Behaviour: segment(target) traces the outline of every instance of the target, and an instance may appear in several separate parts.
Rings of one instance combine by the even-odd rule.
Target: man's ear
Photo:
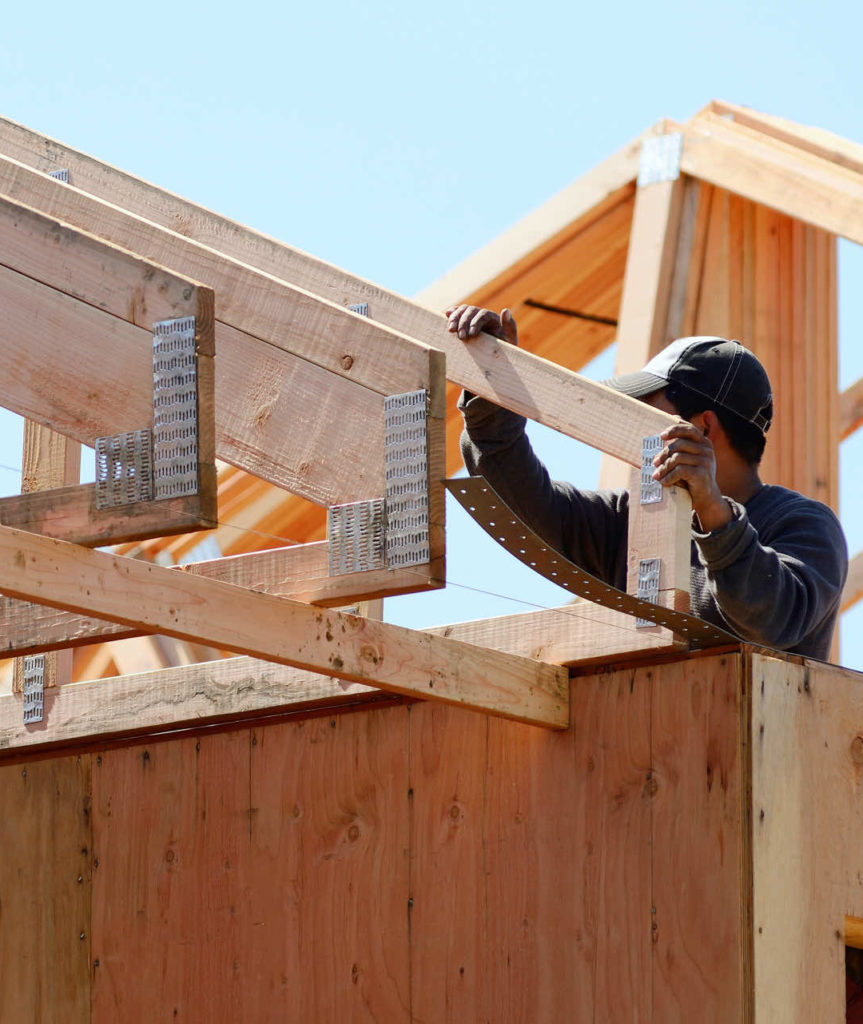
[[[700,428],[708,439],[715,444],[722,429],[718,416],[711,410],[704,410],[700,415],[701,421]]]

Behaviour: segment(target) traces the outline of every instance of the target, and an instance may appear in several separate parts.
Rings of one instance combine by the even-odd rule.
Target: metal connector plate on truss
[[[637,596],[639,600],[656,604],[659,598],[661,565],[661,559],[657,558],[639,560],[637,591]],[[656,624],[651,619],[636,618],[636,628],[652,627]]]
[[[652,624],[668,627],[698,647],[740,642],[733,635],[697,617],[640,599],[610,586],[579,567],[547,544],[516,516],[482,476],[448,479],[445,486],[483,529],[519,560],[568,592],[621,612],[644,618]]]
[[[95,444],[96,505],[99,510],[154,499],[152,431],[146,429],[97,438]]]
[[[660,481],[654,480],[652,475],[654,471],[653,459],[663,446],[662,438],[658,435],[651,435],[643,437],[642,448],[641,483],[640,503],[645,504],[661,502],[663,494],[663,487]]]
[[[44,704],[45,658],[44,654],[24,656],[23,663],[23,718],[24,724],[39,722],[43,720]]]
[[[385,568],[385,503],[383,499],[349,503],[329,507],[327,528],[330,576]]]
[[[154,487],[156,500],[196,494],[198,490],[197,368],[195,344],[195,317],[185,317],[158,322],[154,326],[153,354],[154,414],[153,443]]]
[[[637,182],[639,187],[679,178],[683,143],[683,134],[679,132],[645,138],[642,144]]]
[[[389,569],[428,563],[430,556],[428,489],[427,415],[428,398],[426,390],[385,397],[385,429],[386,529],[386,560]]]

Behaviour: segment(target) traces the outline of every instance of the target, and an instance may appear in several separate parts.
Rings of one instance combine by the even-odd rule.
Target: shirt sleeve
[[[461,438],[461,449],[466,468],[471,474],[483,476],[510,508],[548,544],[593,575],[614,586],[625,589],[628,515],[628,496],[625,491],[582,491],[565,482],[551,480],[548,470],[533,451],[525,430],[526,419],[466,391],[458,402],[466,423]]]
[[[757,530],[745,507],[729,499],[733,520],[719,530],[706,534],[693,531],[699,559],[705,570],[708,589],[723,618],[740,638],[781,650],[791,650],[823,627],[829,640],[847,573],[847,547],[839,521],[826,506],[780,488],[781,500],[774,500],[759,510]]]

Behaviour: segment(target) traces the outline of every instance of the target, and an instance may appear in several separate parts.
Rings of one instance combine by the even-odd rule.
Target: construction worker
[[[661,434],[665,444],[654,460],[654,478],[666,486],[680,484],[688,488],[692,501],[691,609],[693,613],[749,642],[827,660],[847,571],[847,547],[839,521],[829,507],[783,487],[761,483],[758,469],[772,416],[772,397],[768,378],[758,359],[737,342],[716,338],[686,338],[671,343],[638,373],[616,378],[605,384],[682,418]],[[460,445],[468,472],[484,476],[503,499],[544,541],[592,574],[619,589],[625,589],[629,493],[625,491],[587,491],[552,479],[526,439],[524,418],[465,391],[458,403],[466,422]],[[449,330],[467,343],[483,331],[511,344],[518,344],[516,323],[509,310],[498,313],[462,304],[447,311]]]

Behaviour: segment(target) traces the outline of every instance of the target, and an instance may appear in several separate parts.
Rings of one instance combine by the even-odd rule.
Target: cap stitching
[[[725,397],[736,377],[738,365],[742,358],[742,348],[738,346],[734,353],[725,375],[716,394],[715,402],[725,405]]]

